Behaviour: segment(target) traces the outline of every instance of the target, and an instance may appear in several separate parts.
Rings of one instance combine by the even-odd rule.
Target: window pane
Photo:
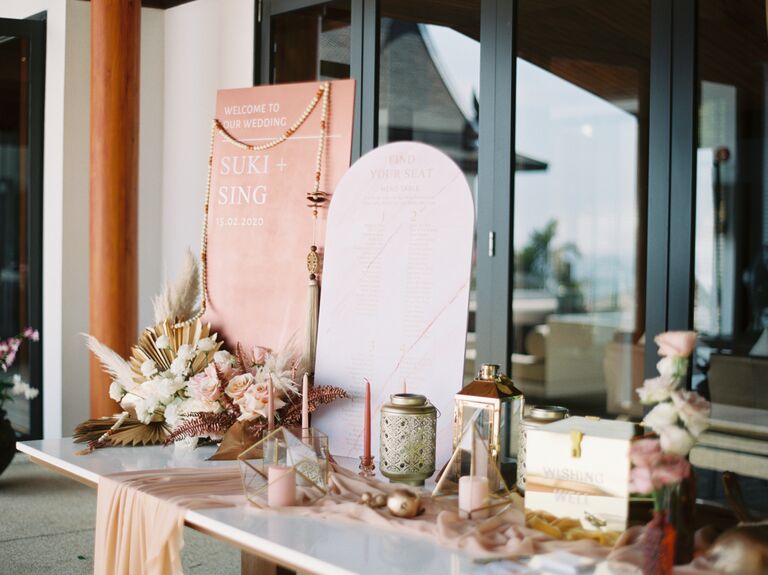
[[[768,374],[768,200],[768,116],[766,110],[768,71],[768,40],[766,36],[766,4],[754,1],[726,3],[714,0],[701,0],[698,11],[698,76],[699,80],[698,143],[696,171],[696,208],[694,328],[701,333],[693,385],[711,395],[714,425],[691,455],[705,484],[700,485],[700,497],[723,500],[723,488],[718,471],[736,471],[749,508],[762,513],[768,512],[768,442],[768,394],[765,389]]]
[[[381,4],[379,77],[378,145],[405,140],[427,143],[443,151],[455,161],[463,171],[476,198],[478,161],[480,62],[479,24],[480,4],[478,0],[456,1],[449,4],[441,1],[407,2],[400,0],[383,0]],[[475,351],[474,321],[476,302],[473,278],[470,300],[469,332],[467,342],[466,379],[473,379]]]
[[[513,376],[530,401],[563,404],[574,413],[641,416],[642,411],[634,391],[642,383],[645,304],[645,268],[649,83],[650,9],[648,0],[608,3],[597,0],[550,1],[520,0],[518,7],[518,44],[516,103],[516,163],[514,197],[514,286],[512,308],[514,332]]]
[[[272,73],[271,82],[276,83],[350,78],[350,0],[339,0],[274,16],[271,23],[274,52],[272,56]]]
[[[28,238],[28,216],[29,204],[28,159],[29,123],[28,106],[29,45],[27,38],[5,37],[0,44],[0,154],[0,340],[19,333],[29,323]],[[31,433],[30,402],[22,397],[16,397],[14,401],[4,403],[14,428],[23,433]],[[29,346],[25,343],[21,348],[15,362],[7,374],[0,372],[0,376],[19,374],[24,381],[30,382]]]

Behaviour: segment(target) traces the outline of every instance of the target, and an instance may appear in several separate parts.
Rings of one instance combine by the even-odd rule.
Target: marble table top
[[[387,575],[407,574],[432,575],[459,575],[477,572],[478,567],[467,554],[437,546],[428,540],[374,527],[302,517],[291,517],[249,507],[240,507],[187,511],[185,519],[187,525],[263,558],[305,573]],[[185,467],[234,466],[236,461],[206,461],[214,451],[214,447],[202,447],[194,450],[155,446],[110,448],[100,449],[86,456],[74,455],[83,445],[74,443],[71,438],[19,442],[16,447],[36,462],[91,486],[96,486],[102,476],[120,472]]]

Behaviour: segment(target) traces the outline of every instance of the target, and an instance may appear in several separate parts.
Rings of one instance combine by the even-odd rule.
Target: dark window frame
[[[653,335],[671,329],[691,329],[693,318],[693,271],[695,220],[695,162],[697,97],[696,84],[696,0],[651,0],[650,97],[649,126],[646,295],[645,300],[645,376],[654,375],[657,358]],[[481,109],[487,111],[481,115],[477,218],[477,361],[501,363],[510,373],[513,342],[511,306],[514,271],[513,233],[514,219],[514,162],[516,87],[516,0],[481,0]],[[375,147],[378,117],[379,0],[351,0],[351,77],[357,81],[353,160]],[[255,0],[257,20],[254,59],[254,84],[268,83],[270,64],[270,15],[326,2],[319,0]]]
[[[30,433],[21,435],[23,440],[43,438],[43,400],[44,392],[42,355],[45,335],[42,330],[43,311],[42,300],[43,256],[43,161],[46,24],[47,13],[43,12],[24,20],[0,18],[0,35],[28,38],[29,44],[29,160],[27,166],[27,176],[29,184],[28,231],[28,287],[29,291],[28,306],[29,324],[40,330],[42,337],[40,343],[29,346],[30,384],[39,390],[38,396],[30,402]]]

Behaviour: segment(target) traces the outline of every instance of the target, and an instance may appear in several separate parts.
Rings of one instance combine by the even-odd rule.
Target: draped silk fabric
[[[182,573],[181,558],[185,510],[212,507],[226,507],[245,503],[238,467],[234,466],[205,469],[182,468],[123,473],[100,478],[98,489],[95,540],[94,571],[95,575],[174,575]]]
[[[185,468],[123,473],[104,477],[99,482],[98,493],[94,574],[99,575],[176,575],[182,573],[181,558],[185,510],[247,505],[238,467],[217,467],[207,469]],[[299,496],[306,504],[266,511],[301,517],[352,522],[394,531],[400,535],[426,537],[445,547],[464,550],[476,556],[516,557],[565,550],[578,555],[608,560],[606,567],[610,573],[638,573],[643,558],[642,527],[630,528],[613,551],[590,540],[572,541],[555,540],[539,531],[526,527],[524,512],[511,508],[491,518],[471,521],[461,519],[451,505],[422,496],[425,512],[413,520],[393,517],[386,509],[373,509],[358,503],[361,493],[388,493],[400,486],[364,479],[345,469],[335,467],[330,476],[330,491],[327,496],[310,504],[299,488]],[[701,556],[690,565],[675,568],[675,575],[716,573]]]

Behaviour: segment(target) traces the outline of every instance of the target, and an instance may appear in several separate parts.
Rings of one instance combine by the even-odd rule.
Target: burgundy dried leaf
[[[190,418],[174,429],[165,441],[165,446],[178,440],[194,437],[203,437],[211,435],[219,435],[224,433],[238,419],[233,413],[226,411],[220,413],[198,412],[191,414]]]

